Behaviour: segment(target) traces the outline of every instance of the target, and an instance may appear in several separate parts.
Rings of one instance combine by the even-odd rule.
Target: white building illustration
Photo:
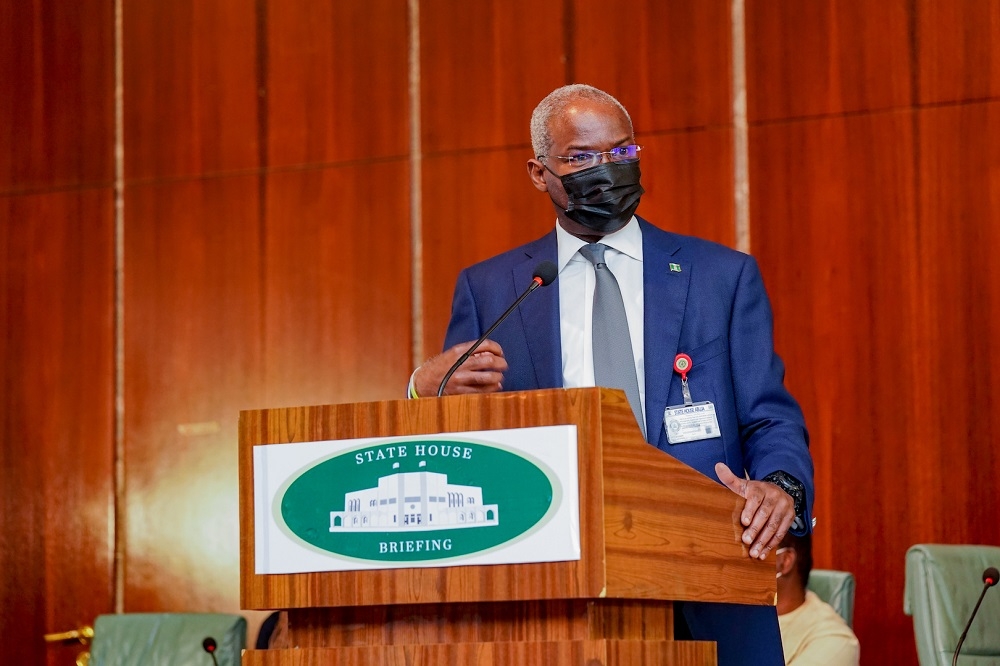
[[[500,524],[497,504],[483,505],[481,487],[449,484],[446,474],[422,471],[418,472],[396,473],[379,478],[377,487],[345,493],[345,511],[330,511],[330,532],[375,530],[421,531],[491,526]]]

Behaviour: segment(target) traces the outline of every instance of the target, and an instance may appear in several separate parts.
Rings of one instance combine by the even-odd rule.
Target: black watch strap
[[[805,492],[804,485],[797,479],[791,475],[783,471],[779,470],[764,477],[763,481],[776,485],[787,493],[794,500],[794,510],[797,518],[804,520],[805,500]]]

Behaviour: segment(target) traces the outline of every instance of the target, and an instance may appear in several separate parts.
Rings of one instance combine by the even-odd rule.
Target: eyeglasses
[[[615,147],[608,151],[587,151],[568,156],[546,155],[538,155],[536,159],[555,158],[563,161],[573,168],[588,168],[600,164],[603,160],[603,156],[607,155],[612,163],[627,163],[637,161],[641,150],[641,146],[632,144],[624,146]]]

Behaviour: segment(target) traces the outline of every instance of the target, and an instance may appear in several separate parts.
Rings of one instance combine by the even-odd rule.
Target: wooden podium
[[[776,597],[774,560],[752,560],[740,539],[742,498],[643,441],[623,392],[590,388],[245,411],[240,414],[239,440],[241,599],[243,609],[288,609],[290,649],[245,651],[243,666],[395,665],[589,665],[716,664],[715,643],[673,640],[673,601],[687,600],[772,605]],[[267,575],[255,574],[253,451],[254,445],[502,429],[569,424],[577,425],[581,560],[560,562]]]

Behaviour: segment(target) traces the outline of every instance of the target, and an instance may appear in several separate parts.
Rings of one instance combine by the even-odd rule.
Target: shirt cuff
[[[415,399],[420,397],[417,393],[414,382],[415,374],[419,368],[414,370],[409,379],[407,390],[407,395],[408,399]]]

